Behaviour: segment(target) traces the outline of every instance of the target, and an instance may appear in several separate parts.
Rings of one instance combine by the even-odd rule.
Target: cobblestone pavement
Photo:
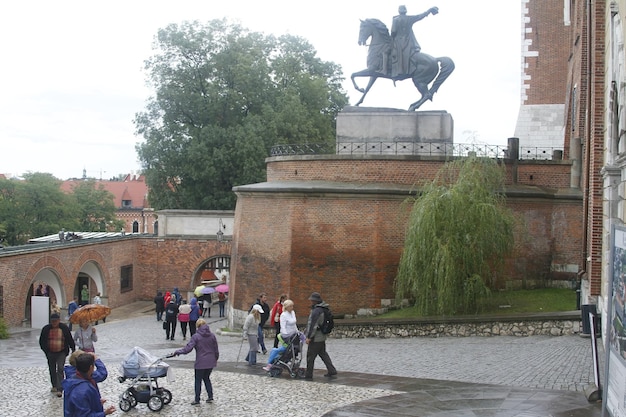
[[[582,390],[593,381],[593,373],[590,340],[574,336],[499,337],[382,339],[330,339],[326,344],[340,376],[329,380],[323,377],[322,362],[318,359],[313,383],[288,377],[270,378],[259,367],[248,367],[243,361],[247,348],[239,337],[219,335],[220,361],[211,377],[215,394],[215,403],[190,406],[193,396],[193,353],[167,360],[173,369],[175,381],[160,380],[173,394],[173,401],[164,407],[158,416],[195,416],[209,413],[224,416],[275,416],[279,407],[283,416],[355,416],[360,415],[513,416],[519,414],[507,413],[463,414],[457,411],[446,414],[423,411],[406,414],[380,410],[381,398],[394,399],[403,407],[424,402],[424,391],[433,387],[458,393],[464,390],[475,397],[477,393],[496,392],[495,385],[503,387],[504,395],[536,399],[539,391],[551,401],[562,402],[564,398],[584,409],[586,402]],[[4,400],[0,404],[0,416],[62,416],[62,400],[49,394],[50,385],[45,358],[38,345],[39,330],[26,330],[13,333],[9,340],[0,340],[0,377],[4,382],[0,387]],[[166,341],[160,322],[156,322],[149,303],[135,303],[125,310],[116,309],[108,321],[97,326],[96,352],[109,369],[109,378],[100,385],[102,396],[119,409],[114,415],[152,415],[146,404],[140,404],[125,414],[117,406],[120,395],[129,385],[117,381],[120,361],[137,345],[157,356],[164,356],[185,344],[178,328],[175,341]],[[592,407],[581,414],[561,414],[575,416],[599,416],[599,407]],[[209,323],[215,332],[226,322],[209,318]],[[562,415],[557,413],[533,414],[527,411],[523,416]],[[259,355],[259,361],[267,360],[267,355]]]

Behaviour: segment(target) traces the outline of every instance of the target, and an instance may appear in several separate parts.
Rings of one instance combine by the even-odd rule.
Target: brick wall
[[[262,187],[248,186],[235,187],[238,196],[235,220],[238,227],[233,257],[235,279],[231,276],[237,296],[232,300],[235,309],[247,309],[258,292],[264,291],[274,296],[285,292],[299,305],[308,305],[307,297],[313,291],[319,291],[338,313],[352,314],[360,308],[380,308],[382,299],[394,299],[393,284],[403,247],[407,216],[411,206],[406,200],[411,186],[420,180],[433,178],[444,161],[415,158],[382,158],[356,159],[321,157],[281,157],[268,160],[268,182]],[[569,188],[569,162],[523,161],[517,166],[519,183],[506,189],[510,192],[507,202],[522,224],[516,237],[514,254],[507,262],[507,270],[501,286],[506,286],[506,281],[517,281],[520,285],[575,277],[580,258],[582,211],[581,191]],[[380,184],[363,192],[362,184]],[[393,188],[404,184],[404,190]],[[509,165],[509,178],[514,167]],[[321,184],[309,181],[327,181]],[[575,269],[568,273],[567,267]]]
[[[434,179],[437,173],[445,162],[445,158],[412,156],[372,157],[365,157],[357,155],[321,155],[315,156],[274,157],[267,160],[267,182],[290,181],[322,181],[389,184],[411,186]],[[517,184],[554,188],[570,188],[571,161],[554,161],[538,160],[512,161],[504,161],[506,170],[506,185],[512,185],[515,171],[517,175]]]
[[[112,308],[127,304],[138,299],[152,299],[157,290],[171,290],[177,286],[185,297],[187,291],[191,291],[201,282],[199,269],[204,261],[217,256],[230,256],[230,242],[219,243],[213,240],[187,239],[160,239],[150,236],[113,239],[103,242],[80,242],[71,244],[55,245],[42,249],[34,250],[26,250],[20,253],[0,253],[0,283],[4,287],[3,317],[10,326],[18,326],[28,314],[32,284],[40,280],[43,274],[53,274],[60,284],[62,294],[54,294],[54,298],[65,308],[74,295],[78,295],[77,278],[79,273],[90,275],[90,297],[94,296],[101,286],[103,296]],[[122,292],[120,284],[121,267],[133,265],[133,290]]]

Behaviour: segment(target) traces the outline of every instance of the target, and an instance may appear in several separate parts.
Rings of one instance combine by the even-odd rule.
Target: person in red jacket
[[[282,294],[279,299],[272,308],[270,312],[269,320],[275,329],[274,348],[277,348],[279,344],[278,336],[280,332],[280,316],[283,311],[283,303],[287,297],[285,294]]]

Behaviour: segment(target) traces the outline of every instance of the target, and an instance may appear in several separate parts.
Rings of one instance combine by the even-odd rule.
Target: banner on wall
[[[605,345],[605,386],[603,398],[603,408],[614,417],[626,417],[626,290],[626,228],[613,225],[611,236],[611,263],[609,267],[609,276],[613,279],[609,281],[607,313],[609,319],[606,325],[607,331]]]

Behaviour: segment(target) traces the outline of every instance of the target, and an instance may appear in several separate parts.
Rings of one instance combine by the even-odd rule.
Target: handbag
[[[163,321],[163,329],[166,330],[167,330],[168,326],[167,321]]]

